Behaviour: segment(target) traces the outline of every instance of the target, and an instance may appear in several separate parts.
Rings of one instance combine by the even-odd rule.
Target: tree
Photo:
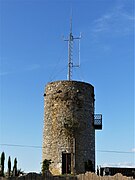
[[[49,167],[52,162],[50,158],[50,160],[45,159],[42,164],[42,173],[44,176],[45,171],[50,169],[49,168]]]
[[[10,178],[11,172],[11,159],[9,155],[8,162],[8,175]]]
[[[85,162],[85,171],[95,172],[94,171],[94,169],[93,164],[91,160],[87,160],[89,161]]]
[[[97,174],[99,177],[99,167],[97,165]]]
[[[18,169],[17,172],[17,176],[24,175],[24,171],[23,171],[20,169]]]
[[[1,157],[1,176],[4,176],[4,164],[5,158],[5,154],[6,153],[2,152]]]
[[[13,176],[17,176],[17,158],[15,158],[14,161],[13,172]]]

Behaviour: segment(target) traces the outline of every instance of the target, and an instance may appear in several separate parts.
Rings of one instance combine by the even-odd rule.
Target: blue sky
[[[134,16],[134,0],[49,0],[0,0],[0,152],[4,151],[6,154],[6,162],[10,154],[12,161],[16,156],[18,160],[18,167],[25,171],[40,171],[42,158],[42,142],[44,103],[43,95],[45,86],[48,82],[58,80],[65,80],[67,77],[67,43],[63,41],[63,36],[68,38],[71,7],[73,12],[73,33],[75,37],[82,33],[81,46],[81,67],[73,69],[73,80],[85,81],[91,84],[95,87],[96,104],[96,113],[103,113],[103,131],[96,131],[96,160],[98,165],[125,166],[135,166],[134,111]],[[8,145],[18,145],[39,146],[39,148],[10,146]],[[75,43],[74,54],[74,62],[77,62],[77,52]],[[118,151],[116,152],[106,152],[104,151]]]

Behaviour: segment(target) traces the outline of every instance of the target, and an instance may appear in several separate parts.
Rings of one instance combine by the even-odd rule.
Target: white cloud
[[[128,34],[133,33],[134,21],[135,19],[132,13],[128,13],[125,11],[123,6],[119,6],[114,8],[109,12],[103,15],[99,18],[94,21],[93,24],[92,33],[96,34],[101,33],[111,33],[111,35],[119,34],[120,35],[124,35]]]
[[[131,151],[131,152],[135,152],[135,148],[134,147]]]
[[[11,74],[13,72],[0,72],[0,76],[3,76]]]
[[[38,64],[32,64],[25,68],[26,71],[31,71],[36,70],[40,68],[40,65]]]
[[[4,76],[18,73],[21,73],[25,71],[32,71],[36,70],[40,68],[40,65],[36,64],[32,64],[30,65],[29,65],[26,67],[19,70],[15,70],[15,69],[11,71],[6,71],[0,72],[0,76]]]

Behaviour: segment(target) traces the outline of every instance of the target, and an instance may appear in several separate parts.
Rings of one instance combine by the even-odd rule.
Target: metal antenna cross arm
[[[71,81],[72,77],[72,68],[75,67],[79,67],[80,63],[80,44],[81,34],[80,37],[74,37],[72,34],[72,17],[70,20],[70,31],[69,36],[66,40],[65,38],[64,41],[68,41],[68,80]],[[75,40],[79,40],[79,65],[73,65],[73,41]]]

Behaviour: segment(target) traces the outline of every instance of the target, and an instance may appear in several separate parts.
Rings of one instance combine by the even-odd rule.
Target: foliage
[[[50,160],[45,159],[42,164],[42,173],[44,176],[44,172],[47,170],[49,170],[49,167],[52,162],[50,158]]]
[[[24,171],[23,171],[20,169],[18,169],[17,172],[17,176],[24,175],[25,174]]]
[[[8,175],[10,178],[11,174],[11,159],[9,155],[8,162]]]
[[[85,171],[95,172],[94,171],[94,169],[93,164],[91,160],[87,160],[89,161],[85,162]]]
[[[20,168],[18,171],[17,166],[17,158],[14,159],[14,163],[13,170],[11,170],[11,159],[9,155],[8,162],[8,169],[7,173],[4,174],[4,168],[5,154],[4,152],[1,153],[0,162],[0,176],[4,177],[4,176],[8,177],[15,176],[13,177],[18,176],[21,174],[22,176],[24,173]]]
[[[5,158],[5,154],[6,153],[2,152],[1,157],[1,176],[4,176],[4,164]]]
[[[13,176],[17,176],[17,159],[15,157],[14,161],[13,172]]]

